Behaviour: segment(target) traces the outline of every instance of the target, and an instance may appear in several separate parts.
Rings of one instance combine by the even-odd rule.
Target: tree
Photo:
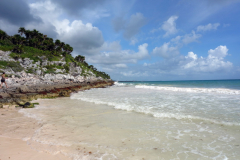
[[[61,42],[61,41],[57,39],[56,41],[55,39],[55,44],[56,46],[60,46]]]
[[[79,62],[83,63],[85,61],[85,57],[80,55],[79,55],[75,57],[75,59],[78,63]]]
[[[26,31],[24,27],[20,27],[18,31],[18,33],[20,33],[21,37],[23,33],[24,35]]]
[[[15,34],[12,38],[12,40],[13,44],[17,45],[22,44],[25,40],[26,39],[22,37],[18,34]]]
[[[3,40],[8,37],[7,33],[0,29],[0,36],[1,40]]]
[[[39,33],[39,30],[38,32],[35,28],[32,32],[32,34],[33,38],[34,38],[38,37]]]
[[[17,45],[13,48],[12,52],[19,53],[23,53],[24,50],[23,45]]]
[[[27,40],[31,39],[31,34],[32,34],[30,30],[26,30],[25,33],[26,38]]]

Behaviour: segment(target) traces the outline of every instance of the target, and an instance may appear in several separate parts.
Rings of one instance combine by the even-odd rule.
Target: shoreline
[[[89,83],[81,83],[59,84],[41,85],[23,86],[19,87],[13,86],[7,89],[1,89],[0,98],[0,119],[1,123],[0,130],[0,151],[0,160],[14,159],[23,160],[29,159],[30,160],[46,159],[51,160],[70,160],[71,158],[64,155],[65,154],[59,153],[53,154],[49,152],[45,151],[39,151],[31,147],[31,145],[27,140],[41,127],[35,119],[28,117],[21,113],[19,113],[19,109],[25,108],[23,104],[35,102],[42,99],[53,99],[63,97],[70,97],[71,93],[75,93],[81,91],[88,90],[92,88],[103,88],[114,85],[114,81],[96,81]],[[16,105],[20,106],[22,107],[16,107]],[[25,107],[28,108],[32,107]]]
[[[31,108],[35,106],[31,105],[33,106],[25,106],[26,103],[39,98],[48,98],[65,97],[69,97],[71,93],[75,93],[79,91],[88,90],[92,88],[103,88],[114,85],[114,81],[110,80],[102,81],[104,80],[100,81],[96,81],[84,83],[67,83],[45,84],[35,85],[23,86],[17,87],[19,86],[11,86],[10,88],[6,89],[0,89],[0,108],[13,108],[17,105],[22,107],[25,108]]]

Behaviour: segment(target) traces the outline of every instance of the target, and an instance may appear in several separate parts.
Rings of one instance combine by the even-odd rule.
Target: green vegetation
[[[35,72],[36,71],[32,68],[29,69],[25,72],[27,73],[31,73],[31,74]]]
[[[33,30],[27,30],[21,26],[18,31],[19,34],[16,34],[12,36],[7,35],[4,31],[0,29],[0,50],[7,51],[11,51],[10,56],[16,60],[20,58],[29,58],[35,62],[40,61],[42,64],[42,61],[40,57],[45,56],[48,61],[58,61],[63,58],[65,58],[66,64],[63,66],[47,66],[47,71],[44,73],[54,73],[56,69],[65,69],[67,73],[70,71],[69,65],[70,61],[75,63],[82,68],[82,75],[87,76],[89,71],[93,72],[97,77],[101,77],[105,79],[110,79],[109,75],[103,72],[97,71],[97,69],[87,63],[84,56],[79,55],[74,58],[71,54],[73,48],[68,44],[66,44],[57,39],[55,41],[51,38],[41,33],[35,29]],[[10,67],[15,71],[22,71],[23,69],[18,63],[14,62],[15,66]],[[7,66],[5,62],[1,61],[0,67],[3,66]],[[29,73],[33,73],[33,69],[28,69],[27,72]]]
[[[5,69],[10,67],[14,72],[20,72],[25,68],[21,67],[21,64],[20,66],[19,62],[5,61],[0,61],[0,68],[1,68]]]

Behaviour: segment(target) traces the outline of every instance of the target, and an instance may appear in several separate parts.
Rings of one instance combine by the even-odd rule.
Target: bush
[[[68,53],[65,57],[65,61],[68,63],[69,62],[75,62],[74,58],[70,55]]]
[[[26,73],[31,73],[32,74],[36,71],[32,68],[31,68],[27,70]]]
[[[65,69],[68,74],[70,69],[69,67],[69,64],[67,62],[64,66],[64,70]]]
[[[4,69],[9,68],[10,68],[15,72],[20,72],[25,69],[19,64],[19,62],[5,61],[0,61],[0,67]]]
[[[5,51],[12,51],[14,47],[14,45],[8,46],[4,45],[0,45],[0,50]]]
[[[52,69],[47,69],[45,72],[45,74],[49,73],[48,74],[52,73],[55,74],[55,70],[57,69],[50,68]]]

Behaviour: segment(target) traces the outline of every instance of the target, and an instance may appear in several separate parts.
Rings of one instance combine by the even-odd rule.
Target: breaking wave
[[[187,92],[204,93],[215,93],[228,94],[232,94],[239,95],[240,93],[240,91],[238,90],[229,89],[219,88],[189,88],[173,87],[168,87],[156,86],[140,85],[136,85],[135,88],[144,89],[161,90],[169,91],[182,92]]]

